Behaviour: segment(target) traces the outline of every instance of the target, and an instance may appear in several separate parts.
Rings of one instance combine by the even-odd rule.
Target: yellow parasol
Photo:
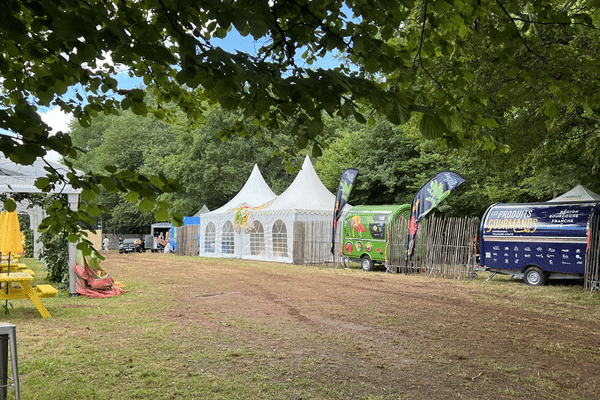
[[[3,255],[20,255],[24,252],[18,218],[16,211],[10,212],[4,212],[3,210],[4,218],[0,217],[0,252]]]
[[[3,226],[4,226],[4,222],[6,218],[6,211],[4,210],[2,210],[0,214],[0,233]],[[2,247],[2,242],[4,241],[4,237],[0,234],[0,247]]]
[[[10,212],[1,211],[0,220],[0,251],[3,257],[7,255],[7,273],[10,274],[10,267],[11,255],[21,255],[24,251],[23,245],[21,239],[21,233],[18,218],[16,211]],[[9,293],[9,282],[6,285],[6,293]],[[6,300],[6,303],[5,307],[7,313],[8,311],[8,300]]]

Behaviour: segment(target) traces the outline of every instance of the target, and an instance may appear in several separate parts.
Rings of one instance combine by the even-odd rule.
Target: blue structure
[[[171,249],[173,252],[177,251],[177,242],[178,228],[173,225],[171,225],[170,243]],[[201,221],[201,217],[199,216],[190,216],[188,217],[183,217],[183,220],[184,226],[193,225],[200,225]]]

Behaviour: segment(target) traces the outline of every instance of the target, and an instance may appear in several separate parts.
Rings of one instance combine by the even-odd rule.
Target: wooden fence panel
[[[294,221],[294,241],[293,264],[305,265],[314,264],[324,265],[328,264],[337,265],[341,263],[340,251],[341,247],[341,228],[336,231],[336,244],[334,248],[334,254],[331,253],[332,221]],[[340,217],[340,224],[342,220]]]
[[[589,239],[588,238],[589,247],[587,251],[586,259],[585,272],[584,287],[591,291],[600,290],[600,216],[594,214],[590,222]]]
[[[410,261],[406,261],[406,248],[408,232],[408,221],[404,220],[388,228],[389,242],[387,266],[388,270],[407,273],[425,273],[429,276],[450,279],[459,279],[468,280],[472,279],[476,261],[475,240],[479,227],[479,218],[452,218],[444,219],[432,215],[420,222],[416,236],[413,256]]]
[[[181,255],[190,256],[195,256],[199,255],[198,243],[199,229],[199,225],[190,225],[184,226],[178,228],[177,235],[177,254]]]

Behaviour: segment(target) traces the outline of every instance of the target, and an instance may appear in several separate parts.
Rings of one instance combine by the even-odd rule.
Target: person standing
[[[108,248],[109,244],[109,240],[108,236],[105,236],[102,243],[103,243],[103,249],[105,254],[108,254],[109,252]]]

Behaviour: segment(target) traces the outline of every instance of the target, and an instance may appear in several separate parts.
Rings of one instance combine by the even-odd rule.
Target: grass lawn
[[[14,300],[3,320],[16,325],[22,399],[457,399],[595,399],[600,387],[600,294],[591,294],[578,285],[552,285],[536,288],[500,276],[487,283],[483,277],[467,282],[348,269],[155,254],[109,254],[101,266],[131,291],[106,300],[72,296],[62,291],[58,297],[42,299],[53,318],[43,319],[30,301]],[[33,284],[45,284],[43,265],[29,259],[24,261],[37,273]]]

